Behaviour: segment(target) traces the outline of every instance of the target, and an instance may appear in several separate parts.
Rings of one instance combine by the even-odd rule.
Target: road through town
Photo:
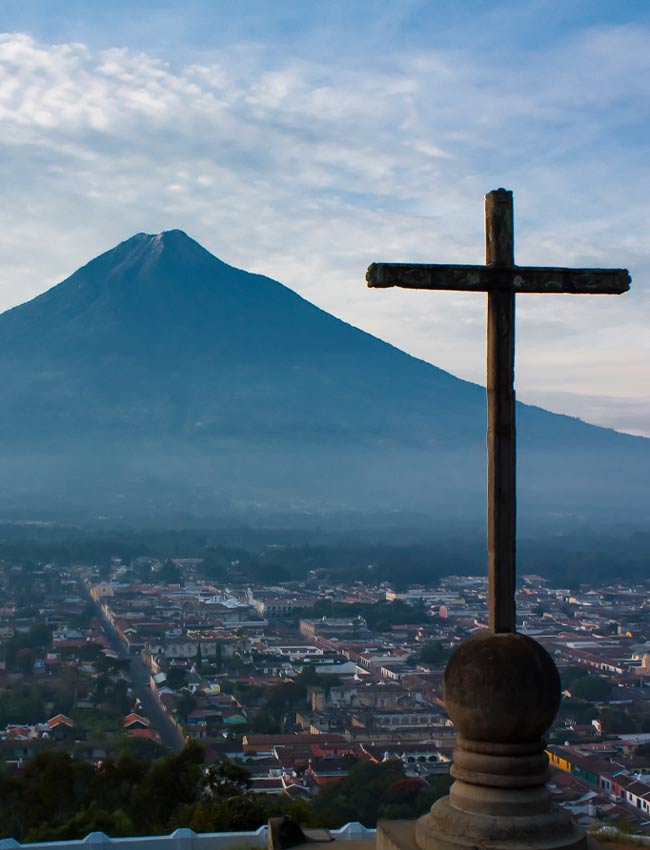
[[[130,655],[123,641],[114,627],[108,620],[100,606],[88,595],[89,600],[93,605],[113,650],[118,653],[120,658],[129,661],[133,689],[142,707],[142,713],[150,720],[152,725],[158,732],[163,745],[175,753],[181,752],[186,741],[168,714],[161,706],[152,692],[149,684],[150,678],[150,672],[140,657]]]

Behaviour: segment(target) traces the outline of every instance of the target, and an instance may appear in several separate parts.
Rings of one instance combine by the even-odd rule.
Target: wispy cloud
[[[23,34],[0,35],[0,165],[3,183],[0,242],[3,259],[2,308],[28,299],[132,232],[182,227],[225,261],[275,277],[333,313],[453,372],[480,381],[484,362],[483,303],[479,296],[365,291],[364,266],[376,259],[483,262],[482,194],[500,184],[515,189],[519,262],[539,264],[630,265],[634,276],[634,294],[620,299],[520,298],[518,387],[521,395],[550,393],[572,413],[595,408],[574,402],[580,396],[640,399],[650,385],[648,168],[650,31],[639,27],[611,26],[577,31],[571,38],[536,51],[479,54],[467,48],[401,50],[397,44],[377,62],[327,62],[234,44],[181,65],[132,49],[97,50],[80,43],[46,44]],[[602,423],[649,433],[638,411],[604,398],[597,415]]]

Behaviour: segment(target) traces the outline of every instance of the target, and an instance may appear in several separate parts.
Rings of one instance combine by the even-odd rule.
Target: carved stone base
[[[449,798],[445,797],[436,802],[429,813],[416,821],[415,842],[419,850],[586,850],[587,844],[584,831],[577,826],[570,814],[555,807],[543,814],[518,816],[480,814],[464,812],[450,805]]]
[[[417,822],[414,837],[417,850],[587,850],[586,835],[570,815],[553,804],[546,783],[548,779],[548,759],[542,734],[552,723],[560,701],[560,679],[553,661],[543,648],[529,637],[514,633],[494,634],[482,632],[462,644],[451,657],[445,673],[445,700],[448,713],[459,731],[451,774],[454,780],[449,796],[436,802],[429,813]]]

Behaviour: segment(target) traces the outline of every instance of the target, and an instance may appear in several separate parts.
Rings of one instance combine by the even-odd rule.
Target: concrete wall
[[[0,839],[0,850],[16,850],[21,847],[30,850],[251,850],[251,848],[266,848],[268,839],[268,826],[264,825],[254,832],[207,833],[198,834],[187,828],[178,829],[170,835],[162,836],[148,836],[129,838],[111,838],[100,832],[91,833],[83,840],[21,844],[13,839]],[[332,838],[336,840],[351,840],[374,839],[377,830],[368,829],[358,822],[352,822],[337,830],[331,830]]]

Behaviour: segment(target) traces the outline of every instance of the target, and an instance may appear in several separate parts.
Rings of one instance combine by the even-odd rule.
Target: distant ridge
[[[406,354],[319,309],[278,282],[228,266],[178,229],[155,235],[139,233],[88,263],[59,285],[0,316],[0,470],[9,483],[0,501],[0,512],[39,505],[41,510],[122,513],[139,511],[160,517],[172,511],[209,517],[223,511],[392,511],[403,514],[480,518],[484,499],[485,390]],[[521,511],[530,516],[643,517],[650,499],[650,442],[519,404]]]

